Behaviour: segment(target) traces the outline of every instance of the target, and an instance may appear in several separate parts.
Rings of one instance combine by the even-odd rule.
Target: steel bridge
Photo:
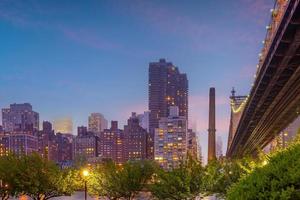
[[[249,95],[243,99],[243,102],[237,101],[231,97],[232,109],[231,117],[238,115],[237,120],[231,120],[227,152],[227,157],[241,157],[246,154],[255,155],[259,149],[264,147],[290,123],[299,115],[300,107],[300,4],[300,0],[277,0],[272,11],[272,15],[270,24],[267,28],[267,33],[264,42],[264,46],[260,55],[254,82]]]

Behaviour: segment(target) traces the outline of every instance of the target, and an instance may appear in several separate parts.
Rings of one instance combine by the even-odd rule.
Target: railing
[[[276,0],[273,9],[271,9],[271,13],[272,13],[269,25],[266,27],[267,31],[265,38],[266,39],[262,41],[264,45],[260,54],[259,55],[259,61],[257,74],[259,71],[259,70],[261,67],[266,56],[273,41],[273,39],[277,31],[279,25],[281,21],[283,16],[286,11],[287,6],[290,0]]]

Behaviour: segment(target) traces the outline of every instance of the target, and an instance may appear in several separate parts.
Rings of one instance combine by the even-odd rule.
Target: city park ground
[[[215,195],[222,199],[236,200],[273,199],[300,199],[300,140],[297,139],[285,149],[279,149],[267,155],[263,154],[254,159],[249,157],[241,159],[236,159],[217,161],[213,161],[203,167],[200,162],[189,157],[177,168],[169,171],[164,171],[151,161],[134,161],[128,162],[121,166],[117,165],[110,161],[105,162],[97,165],[89,166],[79,164],[73,168],[61,170],[53,163],[43,159],[38,155],[33,155],[18,157],[12,155],[0,157],[0,178],[1,182],[0,193],[0,197],[4,199],[26,195],[31,199],[35,200],[60,199],[66,199],[77,191],[84,191],[86,183],[88,194],[93,197],[106,197],[105,199],[115,200],[120,199],[138,199],[137,196],[141,191],[147,191],[151,199],[179,200],[198,199],[200,193],[202,197],[206,196]]]

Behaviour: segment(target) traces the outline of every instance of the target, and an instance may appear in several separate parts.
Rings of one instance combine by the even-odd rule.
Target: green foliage
[[[194,198],[200,194],[201,192],[202,178],[204,174],[204,171],[201,165],[198,161],[194,160],[189,156],[188,159],[184,162],[177,168],[170,171],[158,170],[154,178],[154,183],[148,187],[151,191],[153,196],[154,196],[158,199],[171,200],[181,200]]]
[[[240,178],[249,173],[254,169],[255,165],[255,163],[249,158],[243,158],[245,159],[237,160],[225,160],[217,161],[219,160],[210,161],[206,167],[205,170],[205,175],[203,179],[204,184],[203,185],[203,192],[207,195],[217,194],[217,196],[225,196],[226,192],[231,185],[239,181]]]
[[[117,199],[122,198],[129,199],[133,199],[137,193],[143,189],[152,175],[154,171],[154,164],[149,161],[135,161],[129,162],[121,166],[116,165],[113,161],[108,161],[93,168],[91,175],[88,180],[88,185],[89,191],[92,195],[99,196],[106,196],[110,199]]]
[[[0,178],[2,182],[8,185],[8,190],[5,192],[11,196],[17,196],[22,194],[26,194],[35,200],[46,200],[51,198],[70,194],[73,192],[72,181],[68,175],[68,171],[62,171],[53,163],[45,160],[36,154],[34,154],[27,156],[17,157],[12,155],[6,156],[0,158]],[[3,190],[1,190],[1,191],[3,195]]]
[[[251,173],[247,176],[243,177],[240,181],[232,186],[229,190],[227,194],[227,199],[231,200],[240,200],[268,199],[284,199],[300,199],[300,143],[295,143],[297,144],[293,144],[285,150],[282,150],[269,157],[269,162],[263,166],[257,168]]]
[[[18,169],[18,158],[14,156],[10,155],[8,156],[4,156],[0,157],[0,178],[1,182],[0,187],[0,197],[3,199],[8,199],[10,195],[11,196],[15,196],[20,192],[16,186],[17,186],[16,173]]]

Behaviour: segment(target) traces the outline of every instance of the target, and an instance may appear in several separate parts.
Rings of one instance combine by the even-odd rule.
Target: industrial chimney
[[[212,160],[216,159],[216,135],[216,131],[215,124],[216,126],[215,119],[215,88],[210,88],[209,95],[209,119],[208,138],[208,162]]]

